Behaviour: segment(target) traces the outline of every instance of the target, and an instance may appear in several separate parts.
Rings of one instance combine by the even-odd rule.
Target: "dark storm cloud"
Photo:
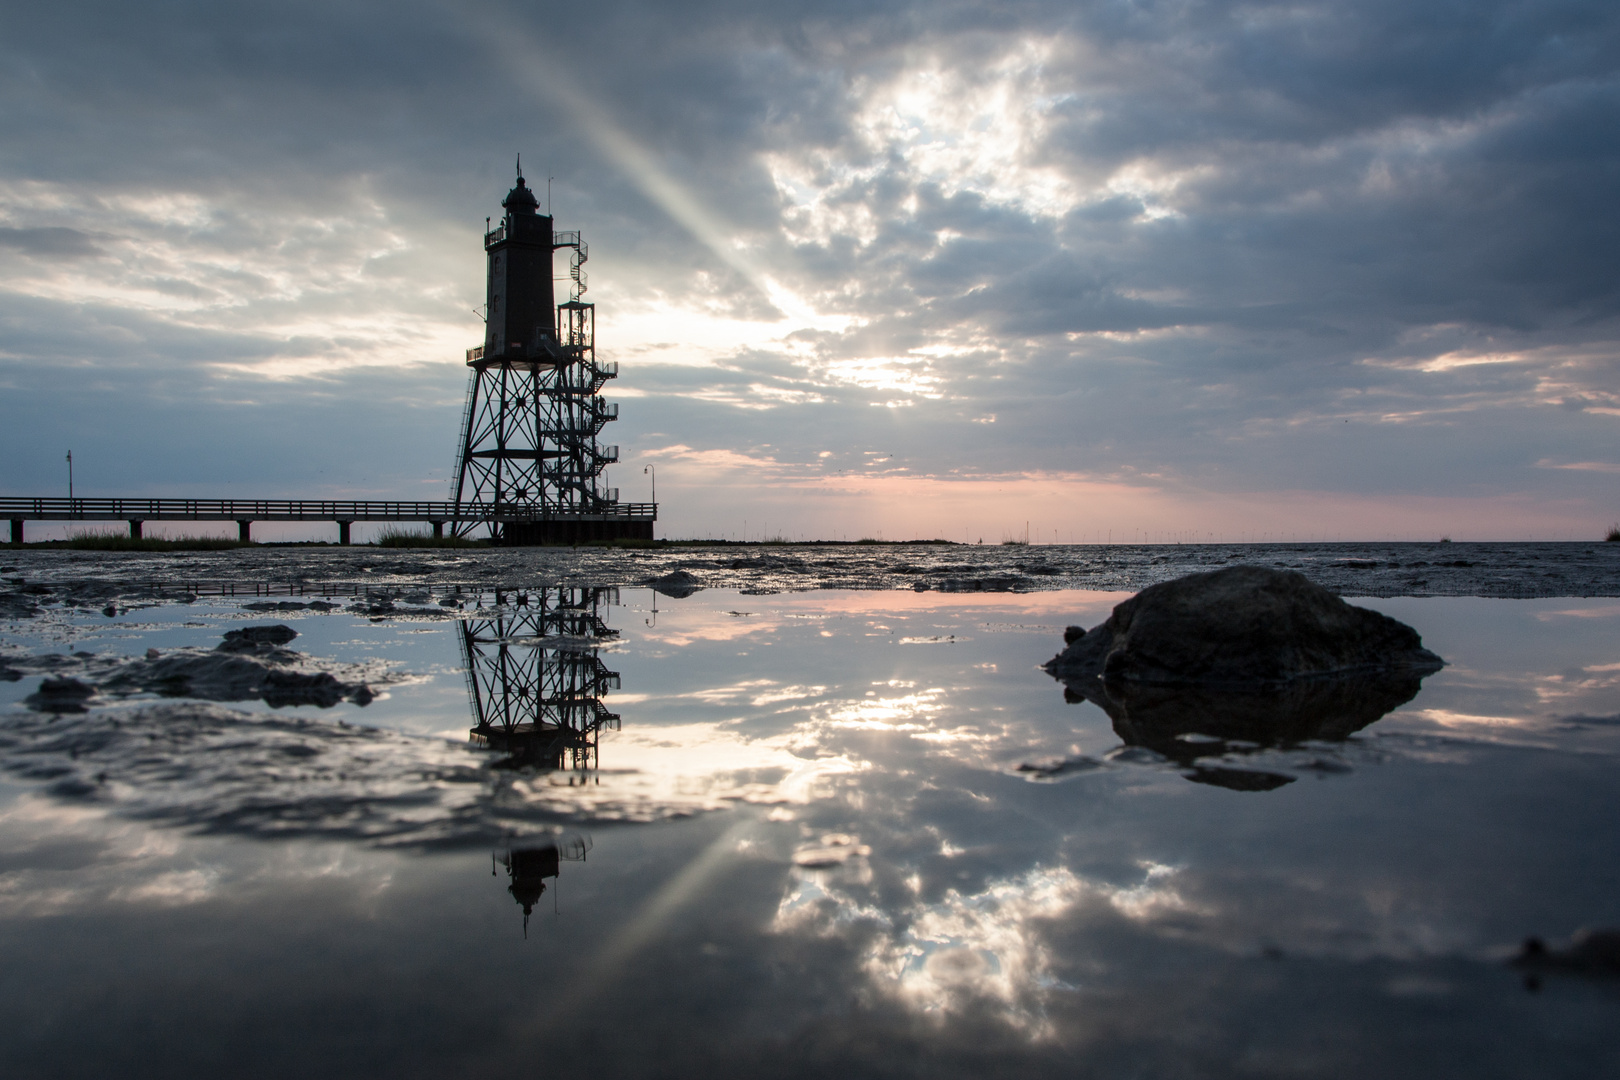
[[[699,450],[768,444],[795,462],[881,439],[932,474],[997,474],[1039,468],[1152,473],[1201,489],[1518,493],[1600,501],[1604,473],[1542,465],[1612,461],[1620,332],[1620,67],[1620,14],[1604,3],[803,3],[482,4],[72,5],[23,7],[0,16],[0,273],[5,274],[0,379],[9,387],[7,429],[37,437],[85,391],[44,377],[46,365],[72,362],[118,385],[133,409],[181,381],[196,400],[252,401],[268,424],[291,422],[300,396],[363,384],[384,395],[392,357],[401,391],[449,431],[459,395],[453,341],[477,338],[478,229],[501,195],[519,148],[532,178],[549,176],[560,227],[588,231],[605,348],[622,347],[636,428]],[[620,327],[634,310],[685,312],[677,331],[631,341]],[[704,321],[762,326],[752,341],[704,340]],[[669,340],[689,344],[692,367],[640,361]],[[188,454],[152,442],[163,476],[189,476]]]

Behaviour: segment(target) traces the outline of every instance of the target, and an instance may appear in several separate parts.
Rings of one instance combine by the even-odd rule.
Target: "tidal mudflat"
[[[1620,1069],[1620,980],[1604,963],[1515,965],[1526,936],[1562,950],[1580,929],[1620,924],[1620,545],[1444,545],[1134,548],[750,548],[652,552],[275,550],[149,556],[8,550],[0,562],[0,1070],[7,1075],[453,1075],[522,1068],[557,1075],[1591,1076]],[[1147,738],[1042,672],[1070,625],[1094,626],[1136,589],[1234,561],[1290,566],[1415,628],[1447,665],[1357,731],[1297,731],[1271,743],[1186,730]],[[469,735],[472,726],[530,723],[561,703],[592,722],[539,754]]]

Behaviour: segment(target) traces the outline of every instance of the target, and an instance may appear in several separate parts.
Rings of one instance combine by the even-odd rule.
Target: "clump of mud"
[[[480,757],[459,744],[346,725],[241,712],[205,703],[185,702],[74,715],[14,713],[0,719],[0,768],[16,777],[46,782],[48,792],[60,798],[100,803],[134,818],[160,821],[204,832],[272,836],[312,836],[420,843],[490,840],[501,830],[475,807],[488,796]]]
[[[374,693],[366,682],[341,678],[327,670],[309,670],[305,655],[272,646],[247,656],[240,652],[177,650],[153,659],[133,660],[102,685],[112,693],[154,692],[167,696],[226,702],[261,700],[272,707],[307,705],[329,708],[345,700],[364,706],[374,699]]]
[[[381,667],[321,661],[283,646],[298,636],[289,626],[251,626],[226,632],[224,641],[214,649],[182,648],[163,653],[153,648],[142,658],[116,658],[85,653],[4,657],[0,669],[18,674],[46,673],[50,677],[23,703],[39,713],[83,712],[87,701],[98,694],[116,697],[148,693],[221,702],[261,700],[272,707],[307,705],[329,708],[345,701],[362,706],[374,700],[373,684],[392,680]]]
[[[283,624],[255,626],[227,631],[224,636],[225,640],[217,648],[224,651],[237,652],[257,649],[263,646],[278,646],[288,644],[298,636],[297,631]]]
[[[473,846],[555,831],[560,824],[655,821],[720,808],[749,793],[733,784],[724,794],[650,787],[622,770],[610,785],[586,784],[575,770],[498,768],[491,752],[468,744],[315,718],[245,712],[202,701],[91,707],[83,712],[27,712],[0,713],[0,772],[41,783],[48,795],[134,819],[152,821],[193,831],[254,837],[347,839],[392,846],[433,847]]]
[[[87,711],[89,701],[97,695],[96,687],[75,678],[60,676],[47,676],[36,691],[23,700],[26,706],[37,711],[57,713],[82,713]]]

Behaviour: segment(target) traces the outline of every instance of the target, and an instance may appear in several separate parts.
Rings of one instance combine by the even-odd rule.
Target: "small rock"
[[[24,699],[24,704],[29,708],[39,712],[66,713],[82,713],[87,711],[86,702],[97,694],[95,687],[71,677],[46,677],[38,690]]]
[[[286,644],[298,636],[296,631],[282,623],[273,625],[254,626],[225,632],[224,641],[218,648],[222,651],[232,652],[253,650],[265,645],[278,646]]]
[[[1528,937],[1512,962],[1516,966],[1532,971],[1560,971],[1591,976],[1620,977],[1620,930],[1586,928],[1576,932],[1565,949],[1552,949],[1539,937]]]
[[[1015,771],[1035,780],[1053,780],[1083,773],[1090,772],[1103,768],[1103,763],[1093,758],[1082,756],[1077,756],[1054,761],[1019,764]]]
[[[1518,954],[1509,962],[1524,972],[1523,981],[1527,990],[1537,991],[1541,988],[1543,977],[1548,974],[1572,975],[1585,978],[1610,979],[1620,978],[1620,929],[1582,929],[1573,936],[1568,948],[1552,949],[1539,937],[1527,937]]]
[[[703,588],[702,582],[694,575],[682,569],[676,569],[668,574],[647,580],[646,584],[661,594],[674,598],[686,598]]]

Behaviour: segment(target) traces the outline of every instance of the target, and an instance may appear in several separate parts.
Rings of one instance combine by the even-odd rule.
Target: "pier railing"
[[[142,521],[182,520],[275,521],[386,521],[439,522],[467,521],[530,522],[552,520],[608,521],[628,519],[657,520],[655,503],[628,503],[609,506],[596,511],[556,510],[545,512],[531,504],[505,503],[494,504],[385,500],[298,500],[147,498],[45,498],[0,496],[0,520],[72,521],[115,520]]]

